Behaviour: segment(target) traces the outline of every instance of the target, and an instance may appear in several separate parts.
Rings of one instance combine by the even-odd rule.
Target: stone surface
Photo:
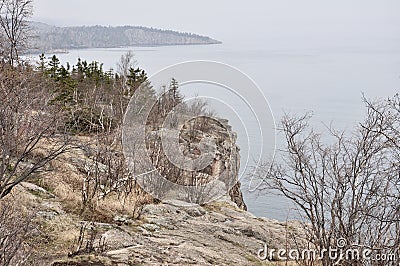
[[[263,262],[257,259],[257,251],[262,248],[265,243],[274,248],[285,248],[295,238],[300,240],[303,236],[297,221],[281,222],[264,218],[258,218],[248,212],[242,210],[226,201],[220,201],[204,206],[181,206],[172,203],[145,206],[143,210],[142,219],[131,225],[109,230],[102,235],[106,240],[107,250],[101,255],[117,265],[259,265]]]
[[[158,204],[151,204],[143,206],[140,219],[135,220],[125,216],[121,216],[110,223],[91,223],[90,228],[94,228],[97,233],[94,240],[95,250],[86,254],[79,253],[74,256],[68,257],[67,252],[57,253],[55,249],[51,249],[54,244],[60,247],[71,246],[73,241],[77,239],[82,224],[88,223],[73,214],[63,210],[57,197],[53,198],[44,197],[24,187],[23,191],[37,210],[40,224],[38,237],[42,236],[47,240],[51,240],[51,246],[47,247],[41,246],[37,251],[44,253],[34,255],[41,258],[38,265],[133,265],[265,265],[257,257],[257,252],[266,244],[271,248],[287,248],[294,245],[293,240],[300,241],[305,238],[299,222],[295,221],[283,222],[257,217],[250,213],[239,208],[227,196],[217,201],[202,206],[173,200]],[[41,228],[47,228],[45,236]],[[91,234],[86,234],[86,238]]]

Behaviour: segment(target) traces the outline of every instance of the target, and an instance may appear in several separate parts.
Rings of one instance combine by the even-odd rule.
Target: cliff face
[[[239,209],[246,210],[248,209],[244,201],[241,189],[241,185],[238,177],[240,166],[240,148],[236,145],[237,137],[233,131],[227,120],[223,119],[216,120],[208,119],[208,125],[210,126],[209,133],[214,138],[216,145],[216,155],[211,166],[211,176],[225,175],[226,176],[224,181],[225,185],[228,189],[228,195],[232,201],[236,204]]]
[[[168,169],[161,174],[174,183],[181,185],[198,187],[198,191],[194,192],[190,195],[185,191],[179,191],[175,189],[167,194],[164,199],[176,199],[201,204],[209,202],[222,196],[228,196],[241,210],[247,210],[240,187],[240,183],[238,179],[238,175],[240,167],[240,150],[236,143],[237,137],[233,131],[227,120],[200,116],[185,121],[185,117],[178,119],[184,121],[179,127],[179,143],[177,148],[173,145],[170,147],[163,145],[163,150],[164,154],[161,160],[157,157],[153,161],[162,162],[154,166],[158,169]],[[162,145],[159,144],[162,135],[164,136],[162,140],[168,144],[173,143],[177,133],[163,128],[159,130],[152,131],[152,144],[147,146],[151,151]],[[172,157],[181,151],[182,157],[175,159]],[[196,170],[187,170],[187,167],[192,167],[197,164]]]
[[[237,206],[239,208],[243,210],[247,211],[247,206],[244,201],[243,196],[241,189],[241,185],[239,181],[230,189],[229,194],[230,198]]]

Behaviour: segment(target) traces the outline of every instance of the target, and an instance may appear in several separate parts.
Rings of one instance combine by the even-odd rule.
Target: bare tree
[[[32,14],[32,0],[0,0],[0,25],[2,33],[0,35],[3,42],[0,49],[4,49],[3,52],[4,59],[12,65],[19,60],[19,54],[22,49],[26,48],[29,32],[29,27],[28,20]]]
[[[15,68],[5,65],[0,66],[0,198],[6,197],[15,186],[24,181],[39,171],[44,170],[49,163],[70,148],[70,138],[63,131],[64,126],[60,108],[56,106],[50,106],[49,101],[51,97],[50,89],[40,75],[29,69]]]
[[[367,100],[364,96],[364,101],[366,105],[368,112],[368,116],[376,120],[380,121],[372,130],[377,133],[384,136],[386,139],[394,149],[395,153],[395,157],[398,163],[400,160],[400,97],[398,93],[395,96],[384,101],[375,101]]]
[[[117,64],[117,70],[121,77],[125,77],[126,78],[129,74],[129,70],[132,68],[136,67],[137,63],[135,59],[134,58],[134,54],[132,51],[128,51],[127,53],[122,55],[118,63]]]
[[[30,235],[30,230],[32,230],[33,224],[32,219],[34,216],[32,212],[27,213],[22,210],[11,201],[4,200],[0,202],[0,266],[19,265],[28,265],[27,261],[30,256],[30,251],[25,242]]]
[[[400,242],[400,199],[399,129],[400,107],[398,94],[390,100],[374,102],[365,101],[367,106],[367,117],[350,136],[328,127],[330,139],[323,141],[320,134],[309,128],[310,115],[296,117],[285,115],[281,122],[280,130],[285,138],[285,148],[279,151],[275,161],[266,163],[258,168],[256,177],[262,179],[261,191],[274,190],[291,200],[297,209],[308,233],[309,240],[318,251],[328,250],[337,246],[337,241],[345,239],[345,248],[371,249],[374,253],[393,254],[397,255],[397,265],[399,261],[398,249]],[[340,262],[344,265],[364,265],[365,261],[360,255]],[[322,259],[322,265],[332,265],[335,261],[325,255]],[[386,260],[373,265],[389,265]]]
[[[97,223],[91,222],[82,222],[79,235],[77,239],[75,239],[74,244],[71,251],[67,256],[72,257],[79,255],[86,254],[99,254],[105,251],[107,247],[105,241],[104,237],[100,235],[99,229],[96,224]]]

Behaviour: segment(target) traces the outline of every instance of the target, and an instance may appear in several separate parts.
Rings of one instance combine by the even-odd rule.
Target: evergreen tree
[[[148,79],[147,75],[145,71],[139,68],[133,69],[135,68],[130,68],[129,71],[129,73],[127,77],[127,84],[129,88],[128,94],[129,96],[133,94],[144,82],[148,81]]]
[[[172,98],[173,104],[177,104],[177,103],[181,102],[182,98],[182,97],[178,91],[179,85],[178,81],[174,78],[172,78],[169,88],[170,97]]]
[[[46,58],[44,54],[42,53],[43,54],[39,55],[39,66],[36,68],[42,73],[44,73],[46,69]]]
[[[51,59],[48,64],[48,67],[47,72],[51,78],[57,80],[58,76],[59,67],[60,63],[59,59],[55,56],[57,55],[53,55]]]

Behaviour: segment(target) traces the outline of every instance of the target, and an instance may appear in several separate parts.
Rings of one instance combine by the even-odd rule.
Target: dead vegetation
[[[371,257],[381,254],[392,256],[390,261],[374,261],[374,265],[394,265],[399,263],[400,225],[399,195],[400,187],[399,155],[400,119],[400,101],[399,94],[386,100],[365,101],[367,112],[366,118],[349,134],[328,127],[328,135],[332,138],[327,142],[322,140],[322,135],[311,128],[309,124],[310,116],[285,116],[282,120],[280,129],[286,140],[286,147],[279,152],[279,157],[273,162],[268,162],[258,169],[257,175],[263,182],[260,190],[276,190],[294,203],[307,230],[309,240],[318,252],[334,248],[343,243],[342,249],[357,249],[360,255],[364,249],[371,249]],[[342,261],[342,265],[364,265],[369,260],[361,256],[353,256]],[[336,260],[325,255],[321,265],[332,265]],[[307,262],[307,265],[314,265],[320,261]]]

